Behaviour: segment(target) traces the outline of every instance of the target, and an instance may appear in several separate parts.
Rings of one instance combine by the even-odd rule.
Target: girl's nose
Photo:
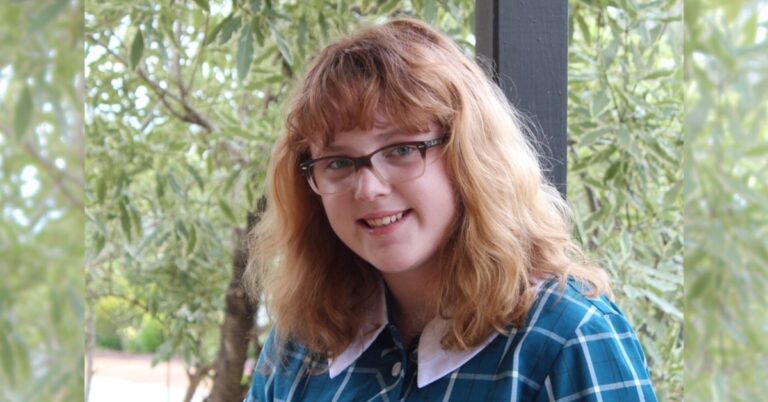
[[[379,196],[388,194],[391,190],[390,184],[384,180],[370,167],[361,167],[356,173],[355,198],[362,201],[372,201]]]

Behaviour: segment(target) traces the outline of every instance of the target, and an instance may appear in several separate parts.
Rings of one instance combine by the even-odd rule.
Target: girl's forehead
[[[304,136],[303,142],[308,145],[309,151],[314,158],[321,154],[364,150],[376,145],[380,146],[399,141],[412,141],[414,137],[436,130],[437,124],[435,118],[423,110],[413,110],[407,114],[397,109],[393,110],[379,104],[371,113],[355,114],[337,114],[328,125],[318,125],[330,131],[318,132]],[[306,128],[311,132],[311,126]]]
[[[357,127],[349,130],[336,133],[330,136],[328,143],[311,145],[310,149],[313,155],[320,153],[337,152],[350,152],[367,150],[390,144],[399,141],[411,141],[416,137],[425,136],[434,131],[434,127],[429,127],[422,130],[409,130],[401,128],[386,121],[386,123],[367,128]]]
[[[372,145],[376,145],[389,142],[396,138],[404,135],[403,131],[396,127],[391,125],[375,127],[367,129],[358,127],[330,135],[327,143],[313,144],[311,147],[312,152],[340,152],[366,148]]]

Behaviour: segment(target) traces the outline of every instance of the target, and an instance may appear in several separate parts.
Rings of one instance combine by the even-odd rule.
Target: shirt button
[[[393,377],[397,377],[400,373],[402,365],[400,362],[396,362],[392,367],[391,373]]]

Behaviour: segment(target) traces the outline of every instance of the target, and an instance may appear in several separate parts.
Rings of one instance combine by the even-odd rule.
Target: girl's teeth
[[[372,227],[379,227],[391,224],[401,219],[403,215],[402,212],[395,215],[387,217],[374,219],[370,220],[366,220],[367,224]]]

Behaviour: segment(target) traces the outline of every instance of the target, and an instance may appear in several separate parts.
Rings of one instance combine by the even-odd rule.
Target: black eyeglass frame
[[[351,161],[356,172],[363,167],[368,167],[373,170],[372,160],[372,156],[384,149],[391,148],[395,148],[399,146],[416,146],[421,155],[422,159],[426,159],[426,151],[430,148],[444,144],[448,138],[447,134],[435,139],[420,141],[403,142],[386,145],[375,150],[369,154],[358,157],[352,157],[344,155],[331,155],[305,161],[299,164],[300,172],[301,175],[314,182],[314,179],[311,174],[311,169],[314,164],[323,160],[344,158]]]

